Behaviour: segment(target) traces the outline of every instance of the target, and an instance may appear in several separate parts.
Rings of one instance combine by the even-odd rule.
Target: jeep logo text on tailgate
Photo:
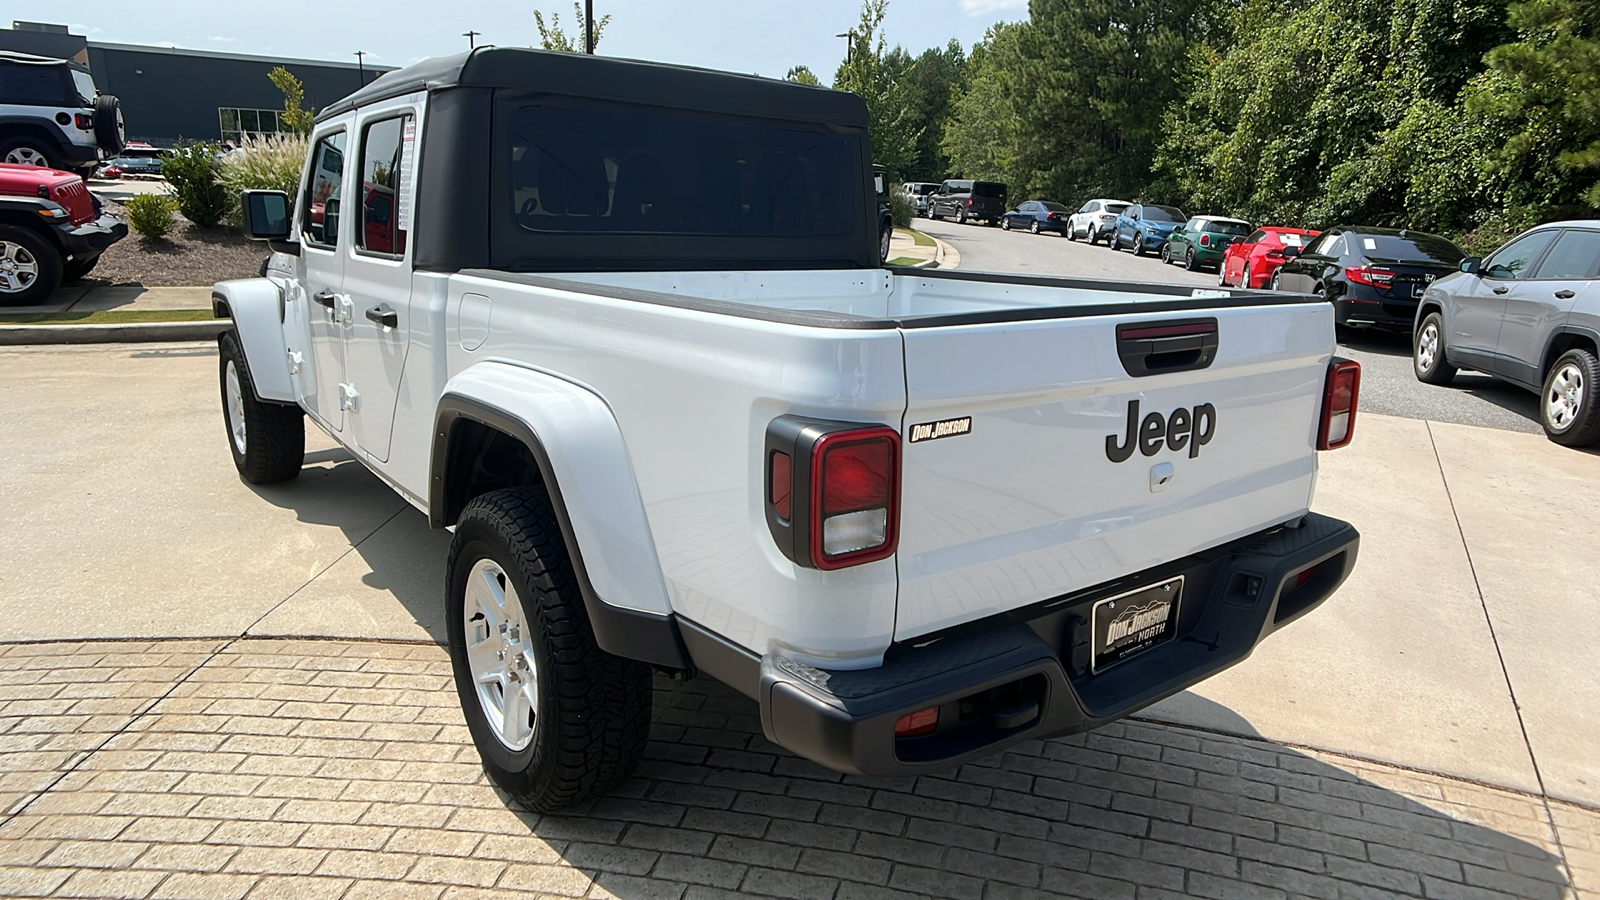
[[[1126,432],[1120,445],[1116,434],[1107,435],[1105,447],[1107,457],[1116,464],[1131,458],[1136,447],[1144,456],[1154,456],[1164,445],[1170,450],[1179,451],[1188,445],[1190,458],[1198,457],[1201,447],[1209,443],[1214,434],[1216,425],[1216,408],[1210,403],[1198,405],[1192,411],[1180,407],[1165,417],[1159,412],[1152,412],[1140,420],[1140,400],[1134,398],[1128,405]]]

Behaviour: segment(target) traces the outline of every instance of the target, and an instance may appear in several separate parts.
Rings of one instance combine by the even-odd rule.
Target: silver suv
[[[1459,271],[1434,281],[1425,291],[1415,319],[1413,363],[1418,379],[1428,384],[1448,385],[1459,368],[1476,370],[1540,393],[1540,421],[1551,440],[1569,446],[1588,446],[1600,441],[1600,278],[1600,220],[1549,223],[1523,233],[1484,260],[1473,256],[1462,261]]]

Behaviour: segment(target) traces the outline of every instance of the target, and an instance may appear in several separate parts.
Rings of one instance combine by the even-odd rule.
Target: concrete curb
[[[936,241],[936,255],[935,260],[938,267],[945,269],[954,269],[959,267],[961,260],[961,256],[958,250],[938,237],[930,235]]]
[[[223,331],[233,326],[230,318],[216,320],[88,325],[0,325],[0,345],[124,343],[191,341],[212,341]]]

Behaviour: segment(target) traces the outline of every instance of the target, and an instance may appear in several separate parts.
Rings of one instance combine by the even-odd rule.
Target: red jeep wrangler
[[[122,219],[104,210],[81,177],[73,173],[36,166],[0,163],[0,307],[39,304],[64,281],[74,281],[89,273],[106,247],[126,236],[129,227]]]

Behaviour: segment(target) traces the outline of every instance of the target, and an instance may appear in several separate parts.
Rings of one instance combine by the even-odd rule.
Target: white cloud
[[[1026,11],[1028,7],[1028,0],[960,0],[960,7],[968,16],[973,17],[1014,10],[1021,11]]]

